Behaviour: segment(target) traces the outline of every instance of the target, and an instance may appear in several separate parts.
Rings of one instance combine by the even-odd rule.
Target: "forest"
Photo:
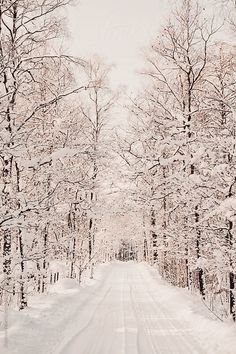
[[[85,278],[93,278],[97,264],[117,260],[126,261],[147,262],[168,282],[176,287],[187,288],[202,299],[209,311],[221,320],[236,320],[236,59],[236,3],[232,0],[213,0],[210,10],[202,1],[178,0],[169,17],[165,19],[159,33],[146,46],[140,73],[141,87],[136,94],[128,95],[123,88],[114,89],[110,83],[111,65],[96,56],[92,58],[80,58],[69,55],[64,44],[68,37],[64,12],[71,0],[7,0],[0,2],[0,232],[0,308],[8,312],[11,308],[26,309],[31,298],[41,293],[47,294],[48,287],[64,278],[76,279],[80,285]],[[127,124],[117,128],[118,114],[127,115]],[[217,8],[221,15],[212,13],[212,8]]]

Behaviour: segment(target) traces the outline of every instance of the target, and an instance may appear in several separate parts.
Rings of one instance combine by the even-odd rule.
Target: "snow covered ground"
[[[159,278],[156,271],[146,264],[126,263],[117,263],[99,266],[99,271],[96,275],[97,280],[85,287],[79,288],[72,280],[65,280],[53,287],[49,295],[34,298],[28,310],[20,312],[12,312],[9,319],[10,327],[8,333],[8,349],[4,348],[4,331],[0,332],[0,354],[15,354],[157,354],[236,354],[236,326],[231,323],[221,323],[210,314],[199,299],[193,296],[186,291],[172,287]]]

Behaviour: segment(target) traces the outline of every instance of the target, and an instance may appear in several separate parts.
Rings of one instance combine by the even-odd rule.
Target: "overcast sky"
[[[136,88],[139,79],[135,73],[142,65],[142,58],[141,49],[148,44],[157,32],[164,15],[168,6],[169,0],[80,0],[78,5],[68,10],[69,27],[72,37],[70,45],[72,54],[84,57],[89,57],[94,54],[97,54],[103,58],[110,64],[115,64],[117,68],[113,71],[112,78],[112,85],[126,85],[132,90]]]

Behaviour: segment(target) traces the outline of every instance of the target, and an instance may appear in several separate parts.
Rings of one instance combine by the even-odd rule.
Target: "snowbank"
[[[29,307],[23,311],[11,310],[8,316],[9,327],[7,333],[7,341],[8,346],[6,349],[6,334],[4,330],[4,324],[3,311],[0,312],[0,354],[46,354],[53,353],[58,350],[76,333],[76,325],[75,321],[76,315],[89,297],[93,296],[94,292],[99,288],[100,284],[99,280],[109,268],[106,264],[96,267],[95,276],[93,280],[89,279],[80,287],[75,280],[69,279],[63,279],[54,285],[50,286],[47,295],[40,295],[32,297],[29,301]]]
[[[191,294],[187,289],[182,289],[172,286],[161,278],[157,271],[149,265],[145,264],[147,275],[147,277],[151,277],[156,280],[155,285],[155,290],[158,301],[162,301],[164,304],[168,303],[168,307],[171,313],[174,313],[179,320],[184,320],[190,323],[193,330],[198,336],[199,340],[206,351],[202,354],[236,354],[236,324],[231,320],[224,322],[222,322],[213,315],[206,307],[201,298],[196,295]],[[156,286],[158,283],[158,292],[156,292]]]

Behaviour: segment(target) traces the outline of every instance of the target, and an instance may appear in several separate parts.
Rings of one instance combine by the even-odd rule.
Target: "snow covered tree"
[[[99,189],[101,189],[102,180],[104,179],[103,175],[107,169],[105,160],[109,158],[107,134],[109,130],[109,117],[116,102],[118,97],[118,94],[110,89],[108,81],[108,76],[110,68],[102,63],[100,60],[96,58],[90,61],[85,71],[88,81],[92,83],[93,87],[84,94],[80,103],[80,111],[85,122],[89,149],[90,166],[88,172],[89,180],[86,196],[89,206],[89,210],[87,211],[88,219],[88,239],[89,263],[91,270],[91,277],[93,277],[93,271],[96,253],[95,250],[96,216],[96,206],[98,203],[98,197]]]
[[[234,174],[232,165],[234,153],[234,126],[233,119],[235,107],[235,64],[233,58],[233,46],[218,43],[215,35],[219,29],[215,27],[213,21],[206,20],[205,12],[198,3],[186,0],[180,5],[147,51],[145,68],[142,72],[150,79],[148,84],[131,105],[131,114],[137,122],[127,144],[123,143],[122,153],[135,177],[136,185],[136,198],[143,206],[146,215],[145,220],[149,225],[149,233],[145,232],[145,239],[149,234],[150,262],[157,265],[162,276],[175,285],[186,287],[197,292],[212,305],[212,298],[219,303],[216,293],[222,294],[224,286],[228,289],[224,295],[224,307],[229,301],[229,312],[235,319],[234,281],[234,262],[232,256],[234,248],[234,222],[223,207],[217,211],[222,202],[232,209],[232,204],[224,201],[234,196]],[[225,229],[225,248],[222,254],[222,233]],[[221,172],[221,181],[215,173],[216,169]],[[225,174],[220,170],[225,166]],[[215,210],[212,215],[208,210]]]
[[[0,224],[1,228],[2,271],[1,286],[5,293],[19,295],[19,308],[24,308],[27,304],[24,285],[31,276],[26,269],[26,265],[29,260],[36,261],[43,279],[46,275],[47,261],[48,233],[49,223],[44,217],[51,209],[51,198],[57,188],[51,181],[52,177],[52,162],[50,158],[53,154],[54,138],[53,127],[57,114],[57,104],[62,99],[85,88],[82,84],[79,88],[71,78],[71,66],[80,66],[83,62],[62,54],[57,49],[57,42],[63,28],[60,16],[57,16],[63,6],[67,5],[69,1],[32,1],[29,5],[28,1],[6,1],[0,5],[0,18],[1,82],[0,86],[1,98],[1,212]],[[42,280],[41,284],[37,290],[44,291],[46,281]],[[42,250],[38,255],[36,245],[40,245]]]

